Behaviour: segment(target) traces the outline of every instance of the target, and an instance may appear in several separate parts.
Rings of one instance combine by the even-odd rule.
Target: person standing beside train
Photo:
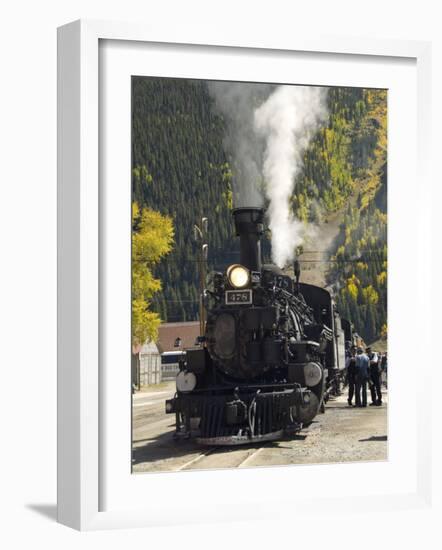
[[[355,359],[356,375],[356,407],[367,407],[367,383],[369,379],[369,360],[368,356],[364,353],[362,348],[358,347]]]
[[[354,394],[355,396],[356,376],[356,349],[354,345],[349,351],[348,355],[346,359],[346,369],[348,388],[348,397],[347,401],[349,406],[353,406],[352,401]]]
[[[369,365],[370,385],[371,401],[370,406],[381,406],[382,404],[381,382],[381,378],[379,357],[377,353],[373,351],[368,347],[366,351],[369,359]]]
[[[387,352],[385,352],[382,357],[381,360],[381,380],[383,377],[383,383],[386,389],[388,387],[387,378],[388,360],[387,356]]]

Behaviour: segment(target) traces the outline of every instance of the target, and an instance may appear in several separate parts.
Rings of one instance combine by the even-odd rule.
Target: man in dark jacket
[[[356,356],[356,407],[367,407],[367,384],[369,377],[369,360],[367,355],[363,352],[362,348],[358,348]]]
[[[382,404],[381,382],[380,369],[379,359],[378,354],[372,351],[370,347],[367,348],[367,353],[370,363],[369,371],[370,373],[370,385],[371,401],[370,406],[381,406]]]

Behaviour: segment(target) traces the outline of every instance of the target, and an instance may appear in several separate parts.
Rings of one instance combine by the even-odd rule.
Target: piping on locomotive
[[[299,262],[295,261],[295,279],[285,275],[275,265],[262,265],[260,240],[263,233],[264,211],[260,208],[238,208],[233,211],[236,233],[240,240],[240,263],[229,266],[225,273],[216,272],[211,274],[210,285],[203,293],[207,319],[200,347],[186,350],[185,358],[181,361],[174,398],[166,401],[166,412],[176,414],[176,438],[196,438],[199,443],[213,445],[233,445],[273,440],[295,434],[322,410],[330,392],[339,390],[339,375],[344,369],[346,340],[351,340],[351,327],[349,322],[341,322],[329,292],[323,288],[299,282],[300,273]]]

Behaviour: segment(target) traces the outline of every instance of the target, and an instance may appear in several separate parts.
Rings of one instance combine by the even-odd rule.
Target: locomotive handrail
[[[307,317],[309,321],[313,323],[314,321],[313,313],[313,309],[309,306],[302,300],[296,296],[287,291],[283,289],[278,289],[278,293],[282,294],[282,295],[290,304],[294,308],[299,315]]]

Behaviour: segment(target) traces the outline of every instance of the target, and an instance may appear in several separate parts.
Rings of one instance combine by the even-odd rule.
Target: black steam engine
[[[263,233],[263,210],[258,208],[240,208],[233,211],[236,232],[240,239],[240,264],[231,265],[224,273],[213,273],[204,297],[207,320],[200,347],[187,350],[177,377],[177,390],[174,398],[166,402],[166,412],[176,414],[176,437],[195,437],[200,443],[214,445],[229,445],[276,439],[295,433],[311,421],[321,409],[330,392],[339,390],[339,374],[344,368],[344,347],[348,325],[342,324],[328,291],[319,287],[300,283],[299,263],[295,262],[295,279],[285,275],[274,265],[262,265],[260,239]]]

